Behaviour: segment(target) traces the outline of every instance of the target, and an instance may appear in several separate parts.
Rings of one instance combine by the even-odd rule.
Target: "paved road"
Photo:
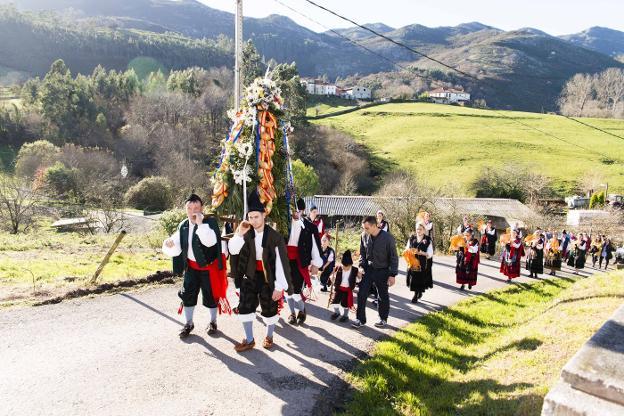
[[[340,375],[370,350],[375,340],[388,335],[425,314],[455,303],[462,299],[507,285],[495,262],[483,261],[480,267],[479,283],[472,291],[460,292],[454,281],[454,258],[436,257],[434,267],[435,287],[425,294],[420,304],[412,306],[403,275],[391,290],[391,309],[388,329],[380,330],[372,326],[376,313],[370,306],[367,312],[369,325],[358,332],[347,325],[328,321],[327,296],[320,293],[318,300],[308,305],[309,317],[304,327],[291,327],[282,321],[277,325],[274,350],[267,351],[260,347],[241,356],[233,351],[233,343],[243,337],[242,327],[235,317],[219,317],[220,336],[209,337],[204,329],[208,322],[207,310],[197,308],[195,333],[184,341],[178,339],[177,333],[183,324],[176,312],[178,304],[175,286],[150,288],[135,292],[74,300],[55,305],[0,311],[0,415],[279,415],[311,415],[328,414],[332,411],[331,394],[345,385]],[[263,339],[264,327],[259,320],[255,325],[256,339]],[[519,282],[533,281],[525,276]],[[236,304],[235,295],[229,297]]]

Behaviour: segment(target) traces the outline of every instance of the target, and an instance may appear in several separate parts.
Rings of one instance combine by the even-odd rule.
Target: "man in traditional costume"
[[[217,311],[224,312],[229,310],[229,305],[226,298],[227,280],[225,257],[222,253],[219,228],[215,218],[202,216],[203,202],[199,196],[192,194],[185,202],[187,218],[179,224],[177,231],[169,238],[164,241],[162,248],[164,254],[173,257],[173,269],[175,274],[184,274],[183,288],[177,293],[182,301],[179,313],[184,312],[186,322],[179,334],[180,338],[187,338],[194,328],[193,316],[199,293],[201,289],[203,305],[209,309],[210,315],[210,322],[207,329],[209,336],[217,333]]]
[[[353,265],[352,255],[349,249],[343,253],[341,264],[336,270],[333,285],[333,295],[331,303],[335,312],[330,317],[331,321],[339,318],[340,322],[347,322],[349,311],[354,306],[353,297],[353,291],[356,285],[358,270]],[[342,307],[342,316],[340,313],[340,307]]]
[[[256,317],[256,308],[260,306],[262,319],[267,327],[266,336],[262,344],[264,348],[271,349],[273,345],[273,334],[275,326],[279,319],[279,307],[285,291],[292,293],[291,285],[289,281],[290,269],[286,248],[283,237],[265,222],[265,208],[260,200],[256,190],[248,197],[248,219],[240,224],[234,236],[230,239],[228,247],[231,258],[231,267],[236,286],[240,291],[240,302],[238,308],[238,316],[243,325],[245,338],[234,346],[237,352],[243,352],[255,348],[255,341],[253,333],[253,323]]]
[[[457,235],[463,235],[466,229],[472,228],[469,222],[469,220],[467,216],[464,216],[462,220],[462,224],[459,225],[456,230],[457,231]]]
[[[319,270],[321,271],[320,280],[322,286],[321,289],[322,292],[327,292],[327,287],[331,274],[334,272],[336,260],[335,250],[330,246],[330,238],[329,234],[324,234],[321,239],[321,254],[323,261],[323,266]]]
[[[297,207],[297,211],[293,213],[292,218],[290,232],[287,245],[287,250],[293,287],[293,293],[285,296],[291,313],[288,318],[288,323],[292,325],[299,325],[304,323],[306,319],[306,313],[304,301],[302,294],[304,283],[307,288],[312,288],[311,279],[311,273],[315,275],[318,269],[323,266],[323,261],[320,249],[320,240],[318,230],[308,219],[303,216],[305,209],[305,203],[303,199],[299,199],[296,203]]]
[[[425,225],[419,222],[416,226],[416,232],[411,235],[406,244],[405,251],[412,251],[418,260],[418,267],[408,267],[406,280],[407,285],[414,294],[412,299],[412,303],[417,303],[427,289],[433,287],[432,276],[429,267],[428,260],[433,257],[433,243],[430,237],[426,235]]]
[[[465,290],[465,285],[467,284],[469,290],[477,284],[478,268],[480,260],[479,251],[479,241],[474,236],[472,228],[466,228],[463,233],[465,241],[464,247],[456,252],[456,283],[461,284],[460,290]]]
[[[506,244],[501,259],[500,271],[508,278],[506,282],[511,282],[511,280],[520,276],[521,264],[521,259],[524,255],[524,249],[522,240],[519,236],[518,231],[512,229],[510,242]]]

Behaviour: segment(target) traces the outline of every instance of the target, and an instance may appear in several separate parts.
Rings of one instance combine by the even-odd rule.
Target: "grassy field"
[[[78,286],[84,286],[95,271],[115,239],[116,235],[82,235],[74,233],[59,233],[43,228],[34,233],[13,235],[5,233],[0,233],[0,305],[33,297],[33,276],[37,292],[42,296],[53,295]],[[159,250],[165,235],[158,231],[148,234],[130,234],[125,237],[98,280],[101,283],[148,276],[158,271],[171,270],[171,260],[163,255]]]
[[[571,190],[582,176],[595,172],[608,182],[610,191],[624,193],[624,140],[592,129],[560,116],[518,112],[497,112],[486,110],[422,103],[402,103],[384,105],[312,122],[321,125],[328,125],[348,133],[369,148],[374,160],[384,161],[388,170],[400,168],[410,170],[435,186],[442,186],[449,183],[456,184],[465,195],[470,196],[469,185],[484,166],[500,167],[513,165],[526,167],[551,177],[560,194]],[[624,138],[624,120],[594,119],[582,119],[587,123]],[[566,142],[549,137],[518,122],[557,136]],[[576,144],[588,150],[579,149]]]
[[[313,96],[309,96],[307,100],[307,116],[312,117],[325,114],[352,108],[358,105],[357,101],[349,100],[336,97]]]
[[[357,390],[344,415],[539,415],[545,394],[558,379],[562,367],[587,340],[621,304],[624,297],[624,272],[615,272],[576,279],[560,278],[529,284],[515,284],[511,287],[464,301],[444,311],[427,315],[389,340],[377,344],[371,358],[360,364],[349,378]]]

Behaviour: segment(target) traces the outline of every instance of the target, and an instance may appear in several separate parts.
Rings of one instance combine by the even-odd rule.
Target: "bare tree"
[[[2,175],[0,178],[0,215],[1,225],[6,228],[13,234],[17,234],[20,230],[24,230],[32,225],[32,218],[35,212],[35,209],[41,198],[40,195],[33,191],[29,183],[23,179],[17,177]]]
[[[596,81],[596,90],[598,98],[614,115],[620,102],[624,101],[624,70],[617,68],[609,68],[597,76]]]
[[[587,104],[595,96],[594,85],[594,77],[588,74],[575,74],[565,85],[559,101],[562,113],[571,116],[580,116],[584,115],[584,110]]]

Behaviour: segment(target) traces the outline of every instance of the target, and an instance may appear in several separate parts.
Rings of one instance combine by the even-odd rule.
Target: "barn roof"
[[[519,201],[514,199],[484,198],[440,198],[434,200],[435,207],[444,212],[454,211],[461,214],[479,215],[489,217],[500,217],[509,220],[519,220],[533,215],[533,211],[528,207]],[[364,196],[319,195],[304,198],[308,208],[314,205],[318,208],[320,214],[329,217],[361,217],[375,214],[380,208],[378,197]]]

